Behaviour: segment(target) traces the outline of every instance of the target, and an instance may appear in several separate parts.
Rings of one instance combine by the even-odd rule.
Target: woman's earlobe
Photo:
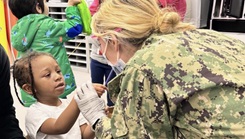
[[[27,84],[24,84],[24,86],[23,84],[21,88],[30,95],[33,95],[31,85]]]

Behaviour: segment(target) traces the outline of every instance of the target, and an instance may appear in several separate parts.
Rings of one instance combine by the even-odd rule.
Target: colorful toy
[[[91,23],[91,14],[89,10],[88,6],[85,0],[81,0],[81,1],[82,2],[77,5],[81,15],[82,19],[83,29],[83,33],[87,34],[85,35],[90,35],[92,32],[90,25]]]

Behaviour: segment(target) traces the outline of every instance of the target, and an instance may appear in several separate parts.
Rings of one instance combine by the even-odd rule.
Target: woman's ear
[[[112,45],[115,51],[119,51],[119,45],[117,37],[113,34],[111,36],[112,40],[110,41],[112,41]]]
[[[32,86],[28,84],[24,84],[22,87],[22,89],[26,92],[31,95],[33,95],[31,87]]]
[[[43,12],[40,6],[39,7],[39,3],[37,3],[36,6],[36,11],[40,14],[44,13]]]

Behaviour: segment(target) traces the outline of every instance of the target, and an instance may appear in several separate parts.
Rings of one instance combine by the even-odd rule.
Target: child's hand
[[[103,94],[107,89],[107,87],[101,84],[95,83],[92,84],[99,97],[101,97]]]
[[[82,1],[80,0],[68,0],[68,6],[73,6],[78,4]]]
[[[111,118],[114,108],[114,106],[110,106],[109,108],[108,105],[105,109],[105,114],[106,112],[107,117]]]

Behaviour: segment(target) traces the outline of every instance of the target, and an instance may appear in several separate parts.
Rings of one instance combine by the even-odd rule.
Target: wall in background
[[[187,10],[186,15],[184,21],[187,22],[193,23],[197,28],[204,28],[208,26],[210,10],[210,5],[212,1],[213,0],[186,0],[187,6]]]

